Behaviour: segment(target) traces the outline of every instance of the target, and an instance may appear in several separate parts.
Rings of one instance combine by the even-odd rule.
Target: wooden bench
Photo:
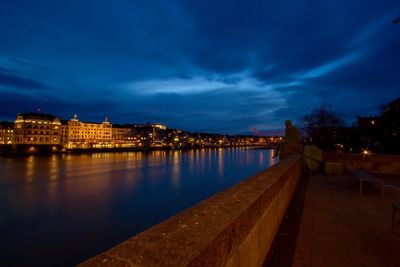
[[[381,188],[381,197],[385,196],[384,195],[384,183],[382,179],[380,179],[373,175],[358,169],[356,169],[352,171],[352,175],[359,179],[359,185],[360,187],[359,191],[361,196],[363,193],[363,184],[364,182],[368,182],[372,183],[379,184]]]

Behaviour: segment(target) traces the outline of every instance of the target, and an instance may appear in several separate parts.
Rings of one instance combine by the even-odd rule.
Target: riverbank
[[[67,149],[60,146],[44,145],[0,145],[0,156],[15,156],[38,155],[68,154],[82,154],[105,153],[124,152],[147,151],[160,151],[181,150],[204,149],[227,148],[250,147],[257,149],[271,149],[275,148],[271,145],[254,145],[232,146],[190,146],[177,148],[171,147],[127,147],[105,148],[85,148]]]

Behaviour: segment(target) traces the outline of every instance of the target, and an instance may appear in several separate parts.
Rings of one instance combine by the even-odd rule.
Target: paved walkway
[[[400,234],[392,234],[392,202],[400,202],[400,193],[390,189],[386,190],[385,196],[381,199],[379,188],[372,185],[366,187],[366,193],[360,197],[357,183],[348,182],[349,176],[313,174],[305,178],[300,185],[279,232],[273,251],[265,265],[269,267],[300,266],[315,267],[375,266],[400,267]]]

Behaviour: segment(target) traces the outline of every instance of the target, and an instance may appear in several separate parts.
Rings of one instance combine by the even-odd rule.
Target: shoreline
[[[37,155],[38,156],[61,155],[79,155],[83,154],[106,153],[136,152],[164,151],[182,151],[202,149],[232,148],[240,148],[267,149],[274,149],[274,145],[253,145],[231,146],[209,146],[197,147],[195,146],[191,147],[173,148],[169,147],[129,148],[89,148],[67,149],[57,148],[57,150],[54,150],[54,146],[49,146],[45,145],[40,147],[35,145],[35,151],[29,151],[28,146],[24,146],[19,148],[10,148],[6,149],[0,146],[0,157],[13,157]]]

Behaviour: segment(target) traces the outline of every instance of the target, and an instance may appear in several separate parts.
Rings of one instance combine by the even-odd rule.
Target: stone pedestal
[[[286,158],[291,155],[296,154],[302,155],[303,153],[303,145],[301,144],[283,144],[280,146],[279,153],[279,157],[282,159]]]

